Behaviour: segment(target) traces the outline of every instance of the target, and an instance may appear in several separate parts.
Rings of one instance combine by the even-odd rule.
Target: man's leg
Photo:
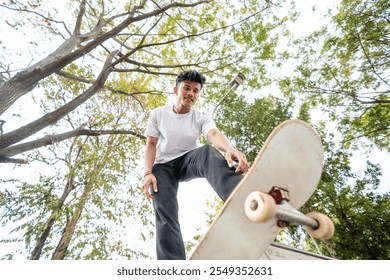
[[[229,167],[225,158],[217,149],[210,145],[205,145],[188,153],[183,157],[180,174],[182,174],[181,180],[186,181],[200,177],[205,177],[223,201],[225,201],[244,176],[235,172],[235,168],[231,168]]]
[[[173,165],[168,164],[156,164],[153,168],[153,173],[157,180],[158,192],[154,194],[153,205],[155,210],[156,220],[156,239],[157,259],[162,260],[170,260],[185,259],[185,249],[180,227],[178,213],[178,203],[177,199],[178,183],[178,179],[176,178]]]

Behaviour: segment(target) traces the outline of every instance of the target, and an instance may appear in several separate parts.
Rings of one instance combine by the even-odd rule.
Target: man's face
[[[179,84],[179,85],[174,87],[174,92],[177,97],[178,105],[182,106],[186,108],[191,108],[196,102],[198,100],[201,88],[201,84],[196,82],[188,81],[184,81]]]

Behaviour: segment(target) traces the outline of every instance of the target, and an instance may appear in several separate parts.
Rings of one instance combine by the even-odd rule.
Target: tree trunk
[[[70,177],[67,182],[63,193],[56,206],[45,225],[45,226],[41,235],[32,253],[30,258],[33,260],[37,260],[40,258],[42,251],[44,245],[53,225],[56,219],[57,214],[61,209],[63,206],[64,202],[73,188],[73,179],[74,178]]]
[[[66,226],[63,233],[61,238],[53,254],[52,259],[55,260],[60,260],[64,259],[68,249],[69,245],[77,224],[80,218],[81,214],[90,195],[94,180],[91,178],[86,184],[79,204],[78,205],[69,222]]]
[[[74,233],[77,224],[80,218],[82,212],[90,196],[93,187],[96,181],[96,177],[100,175],[99,174],[104,166],[106,162],[107,157],[110,156],[111,152],[113,148],[111,141],[107,147],[104,153],[99,162],[95,162],[91,171],[86,177],[85,187],[79,203],[70,220],[67,224],[65,228],[61,238],[53,254],[52,259],[55,260],[62,260],[66,255],[69,245]]]

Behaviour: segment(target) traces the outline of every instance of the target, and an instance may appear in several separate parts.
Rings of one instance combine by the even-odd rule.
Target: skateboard
[[[323,162],[323,150],[321,140],[313,127],[304,121],[296,120],[287,120],[276,127],[267,139],[248,172],[234,190],[226,201],[223,207],[189,258],[193,260],[200,259],[242,259],[259,259],[274,240],[282,228],[294,224],[303,225],[310,235],[315,238],[327,240],[333,236],[334,230],[333,222],[325,215],[318,212],[311,212],[305,215],[298,210],[313,194],[321,177]]]

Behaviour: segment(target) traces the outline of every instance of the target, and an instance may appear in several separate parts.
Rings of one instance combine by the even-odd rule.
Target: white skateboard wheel
[[[245,201],[245,213],[248,218],[252,221],[257,222],[263,222],[268,220],[275,216],[276,212],[276,205],[275,201],[271,195],[258,191],[254,191],[248,195]]]
[[[318,239],[327,240],[333,237],[335,229],[332,221],[329,217],[324,214],[317,212],[310,212],[305,215],[311,218],[316,220],[318,223],[318,228],[314,229],[310,227],[306,226],[305,227],[306,231],[313,237]]]

